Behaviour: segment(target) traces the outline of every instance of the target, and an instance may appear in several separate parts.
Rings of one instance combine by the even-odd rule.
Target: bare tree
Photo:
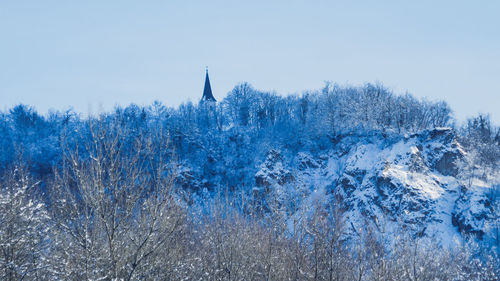
[[[161,279],[170,273],[169,261],[178,249],[176,242],[182,237],[185,216],[181,207],[177,204],[173,191],[173,167],[171,161],[167,159],[168,136],[161,134],[137,137],[129,148],[123,140],[120,128],[106,124],[102,117],[98,120],[90,119],[89,124],[90,138],[83,141],[84,145],[66,153],[63,169],[57,172],[53,187],[57,198],[53,208],[53,218],[59,232],[56,238],[58,250],[55,263],[60,265],[59,271],[62,278],[83,280],[96,279],[111,279],[136,280],[156,276]]]
[[[33,198],[33,189],[38,185],[27,174],[26,170],[22,166],[18,166],[9,172],[0,180],[0,279],[5,280],[29,280],[46,279],[49,271],[47,267],[46,258],[49,247],[49,226],[47,213],[44,204]]]

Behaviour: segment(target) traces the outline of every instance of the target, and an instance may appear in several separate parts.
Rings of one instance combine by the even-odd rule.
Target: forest
[[[71,110],[50,112],[42,116],[30,105],[18,105],[0,114],[0,280],[396,280],[498,280],[500,276],[500,183],[500,127],[492,123],[487,114],[479,114],[463,122],[457,122],[447,102],[418,99],[408,93],[396,94],[379,83],[345,87],[329,82],[320,90],[285,96],[272,92],[259,91],[247,83],[240,83],[219,102],[185,103],[175,108],[157,102],[147,106],[131,105],[92,115],[82,115]],[[373,217],[368,216],[366,226],[359,232],[345,215],[348,210],[345,191],[352,186],[340,180],[329,182],[326,189],[316,189],[314,184],[299,188],[297,169],[277,175],[268,183],[259,173],[266,157],[282,158],[283,163],[305,152],[319,159],[331,151],[343,157],[351,152],[341,146],[346,139],[358,143],[367,143],[374,139],[385,147],[446,127],[453,139],[452,143],[463,155],[448,163],[443,171],[456,170],[445,176],[456,181],[463,193],[471,192],[478,181],[488,187],[488,193],[478,200],[489,212],[473,217],[479,221],[487,221],[488,227],[477,231],[471,225],[459,220],[446,222],[460,234],[460,242],[453,246],[445,246],[428,234],[420,235],[403,224],[388,235]],[[431,173],[418,165],[409,169],[425,175]],[[425,207],[409,206],[407,210],[420,210]]]

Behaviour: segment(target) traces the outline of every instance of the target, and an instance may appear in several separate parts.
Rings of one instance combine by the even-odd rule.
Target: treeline
[[[176,108],[166,107],[159,102],[143,107],[132,105],[124,108],[118,107],[112,112],[100,114],[103,122],[121,128],[124,141],[130,143],[133,136],[157,133],[168,133],[179,162],[185,168],[180,173],[188,188],[195,190],[206,188],[212,190],[220,184],[234,188],[243,185],[248,187],[254,185],[255,159],[263,159],[268,149],[278,147],[294,152],[304,149],[318,151],[330,148],[340,138],[347,135],[364,136],[378,134],[389,139],[437,127],[454,127],[458,138],[470,156],[462,167],[476,177],[487,178],[498,166],[500,155],[500,128],[492,124],[487,114],[468,119],[464,124],[455,124],[450,107],[444,102],[433,102],[417,99],[409,94],[396,95],[381,85],[368,84],[357,87],[342,87],[335,84],[327,84],[322,90],[284,97],[274,93],[258,91],[245,82],[236,86],[222,101],[215,104],[207,103],[195,104],[188,102]],[[82,117],[72,111],[52,112],[44,116],[39,114],[30,106],[19,105],[6,112],[0,113],[0,170],[6,170],[19,158],[34,177],[41,180],[52,175],[53,168],[62,166],[62,141],[73,147],[90,137],[87,117]],[[203,181],[192,181],[188,179],[211,179]]]
[[[187,178],[211,178],[210,182],[189,182],[189,186],[197,190],[206,186],[211,190],[219,184],[235,187],[239,185],[252,186],[255,181],[251,175],[254,170],[252,157],[262,159],[267,148],[278,147],[293,151],[304,149],[315,151],[327,149],[339,138],[346,135],[360,135],[380,134],[388,138],[415,133],[425,129],[449,126],[454,127],[461,142],[475,157],[474,163],[466,163],[467,169],[474,170],[480,176],[475,166],[487,167],[488,171],[496,169],[500,158],[500,129],[492,123],[486,114],[469,119],[465,124],[456,125],[449,107],[445,102],[431,102],[417,99],[408,94],[397,95],[380,85],[367,84],[359,87],[341,87],[335,84],[327,84],[322,90],[284,97],[274,93],[258,91],[245,82],[236,86],[222,101],[215,104],[195,104],[188,102],[176,108],[166,107],[159,102],[143,107],[132,105],[124,108],[118,107],[112,112],[100,114],[104,122],[121,127],[125,139],[155,132],[169,133],[172,144],[181,165],[188,168],[181,173]],[[87,127],[88,118],[82,117],[71,110],[40,115],[31,106],[19,105],[0,115],[0,170],[6,170],[18,157],[38,180],[52,174],[53,167],[60,167],[62,163],[61,140],[74,146],[91,135]]]
[[[445,102],[430,102],[423,100],[418,100],[411,95],[395,95],[389,90],[380,85],[367,84],[361,87],[341,87],[335,84],[328,84],[319,92],[306,93],[301,96],[290,96],[284,98],[271,93],[265,93],[254,90],[250,85],[244,83],[235,87],[223,101],[223,105],[228,123],[261,128],[282,123],[298,126],[313,130],[320,134],[327,134],[332,135],[360,131],[364,132],[375,130],[385,131],[394,130],[398,133],[411,133],[430,128],[450,126],[452,121],[451,110]]]
[[[159,102],[143,107],[132,105],[125,108],[118,107],[112,112],[101,114],[105,122],[121,126],[126,137],[157,132],[168,133],[180,159],[202,168],[198,173],[211,173],[221,177],[222,183],[234,186],[242,181],[249,186],[252,181],[241,174],[220,175],[221,169],[229,165],[242,172],[248,165],[248,151],[258,154],[262,147],[284,147],[295,151],[307,145],[316,149],[324,149],[331,146],[333,140],[341,136],[351,134],[363,135],[377,133],[388,135],[402,135],[436,127],[454,126],[451,110],[445,102],[431,102],[417,99],[410,95],[396,95],[382,86],[369,84],[358,87],[342,87],[329,83],[320,91],[282,97],[274,93],[258,91],[245,82],[238,85],[218,104],[194,104],[189,102],[176,108],[165,107]],[[0,147],[0,169],[6,169],[21,154],[22,160],[36,177],[42,177],[52,173],[52,167],[62,165],[61,138],[75,146],[79,140],[89,137],[86,117],[82,117],[70,110],[65,112],[51,112],[43,117],[30,106],[19,105],[6,112],[0,113]],[[466,126],[463,137],[476,139],[476,131],[484,129],[476,126]],[[498,127],[490,126],[496,135],[495,142],[499,144]],[[206,159],[213,159],[216,163],[206,167]],[[227,154],[235,156],[229,159]]]

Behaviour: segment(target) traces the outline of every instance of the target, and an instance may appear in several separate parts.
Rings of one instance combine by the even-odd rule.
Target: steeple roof
[[[208,72],[208,68],[207,66],[206,73],[204,89],[203,94],[201,101],[211,101],[215,102],[216,100],[213,95],[212,92],[209,77]]]

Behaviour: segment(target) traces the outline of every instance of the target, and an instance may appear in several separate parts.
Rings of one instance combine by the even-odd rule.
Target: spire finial
[[[208,66],[206,66],[206,73],[208,73]]]

